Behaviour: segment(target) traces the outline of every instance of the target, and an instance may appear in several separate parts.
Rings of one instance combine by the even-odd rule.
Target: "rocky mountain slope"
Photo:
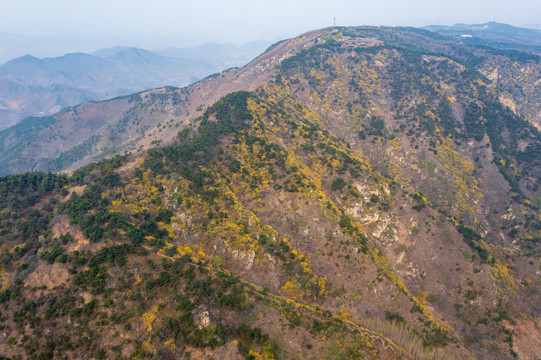
[[[63,108],[92,100],[103,100],[148,89],[162,87],[166,85],[177,86],[185,86],[209,75],[231,67],[243,65],[255,57],[267,46],[262,42],[242,46],[226,45],[205,45],[193,48],[169,48],[154,52],[136,48],[125,48],[119,47],[98,51],[94,54],[78,53],[65,55],[60,57],[40,59],[27,55],[10,61],[0,66],[0,129],[11,126],[29,116],[54,114]]]
[[[418,29],[360,27],[316,30],[278,44],[242,69],[233,69],[184,89],[166,88],[69,109],[47,119],[28,119],[19,126],[1,133],[6,169],[74,167],[106,154],[131,152],[79,168],[69,175],[34,172],[0,178],[2,266],[0,354],[6,357],[160,358],[333,359],[381,358],[386,359],[534,359],[540,355],[541,222],[538,208],[541,134],[518,105],[520,99],[482,73],[498,60],[533,66],[539,58],[470,47]]]

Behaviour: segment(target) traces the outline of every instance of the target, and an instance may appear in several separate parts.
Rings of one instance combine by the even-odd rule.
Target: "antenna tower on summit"
[[[334,17],[334,26],[336,26],[336,17]]]

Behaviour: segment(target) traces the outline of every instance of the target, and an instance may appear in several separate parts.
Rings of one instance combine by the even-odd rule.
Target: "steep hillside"
[[[345,28],[314,31],[278,44],[243,69],[233,69],[184,89],[165,88],[66,110],[55,117],[32,120],[1,135],[11,166],[61,167],[85,163],[94,157],[126,150],[133,153],[81,167],[68,176],[36,172],[0,178],[2,255],[1,322],[5,336],[0,339],[0,353],[7,357],[159,358],[334,359],[382,358],[387,359],[534,359],[541,354],[540,305],[541,273],[540,161],[541,133],[505,99],[518,100],[476,69],[504,56],[476,48],[462,48],[454,42],[417,29]],[[80,153],[69,150],[56,161],[49,154],[60,154],[74,136],[89,137],[84,132],[97,134]],[[117,128],[117,139],[98,136]],[[58,141],[50,144],[39,138],[51,139],[56,130]],[[61,129],[71,130],[64,140]]]
[[[0,348],[4,356],[75,356],[106,358],[117,356],[182,358],[188,351],[195,358],[221,357],[230,358],[360,358],[467,358],[475,354],[490,358],[532,353],[521,336],[535,318],[539,284],[534,272],[538,264],[527,264],[519,247],[505,259],[505,248],[494,245],[431,204],[407,182],[372,168],[367,157],[322,128],[325,120],[293,99],[283,85],[271,85],[258,94],[244,92],[227,95],[196,121],[196,125],[179,133],[177,145],[152,150],[144,159],[115,158],[75,171],[71,177],[33,173],[2,178],[3,292],[2,326],[6,335]],[[513,272],[503,262],[513,261]]]
[[[523,116],[530,121],[539,129],[541,129],[541,62],[529,60],[509,58],[505,56],[494,56],[489,60],[484,62],[479,69],[488,79],[503,90],[500,96],[501,102],[505,104],[514,112]]]

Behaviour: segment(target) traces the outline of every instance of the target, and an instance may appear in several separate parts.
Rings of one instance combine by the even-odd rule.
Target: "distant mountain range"
[[[30,55],[26,55],[7,62],[0,66],[0,129],[11,126],[26,117],[52,114],[65,107],[93,100],[101,100],[168,85],[175,86],[184,86],[199,80],[209,75],[234,66],[240,66],[248,62],[268,46],[267,42],[254,42],[240,46],[225,44],[208,44],[192,48],[179,48],[171,47],[160,50],[151,51],[130,47],[117,47],[99,50],[91,54],[83,53],[71,53],[60,57],[39,59]]]
[[[523,28],[501,23],[493,22],[482,24],[456,24],[452,26],[436,25],[425,26],[424,28],[430,31],[457,38],[464,43],[471,45],[477,45],[488,46],[502,49],[506,49],[526,51],[541,53],[541,30],[537,29]]]

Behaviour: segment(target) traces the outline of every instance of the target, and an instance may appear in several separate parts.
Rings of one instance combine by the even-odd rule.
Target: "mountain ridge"
[[[226,71],[217,76],[212,76],[193,85],[189,88],[177,89],[171,87],[147,91],[106,101],[102,104],[117,104],[121,109],[125,109],[126,100],[131,106],[131,111],[136,112],[138,106],[143,107],[143,114],[140,124],[139,129],[134,129],[126,134],[122,133],[128,130],[127,123],[120,125],[120,134],[117,122],[122,119],[129,119],[129,111],[111,118],[102,117],[99,123],[110,122],[109,126],[103,125],[108,134],[100,135],[105,143],[112,136],[113,146],[124,146],[135,140],[135,145],[129,145],[132,149],[141,145],[146,148],[151,145],[152,141],[165,142],[169,141],[175,136],[170,133],[163,132],[154,127],[160,122],[169,122],[172,116],[180,126],[185,123],[190,115],[197,114],[198,109],[209,102],[214,102],[231,91],[246,90],[245,83],[248,78],[254,79],[261,76],[256,83],[248,87],[255,88],[270,76],[266,72],[276,59],[272,59],[272,54],[277,52],[275,48],[252,61],[249,66],[239,69],[234,68]],[[45,130],[49,135],[40,132],[39,139],[54,137],[60,141],[61,146],[46,139],[48,145],[44,145],[42,141],[28,143],[29,139],[23,141],[29,145],[24,158],[37,156],[29,161],[33,164],[43,162],[55,157],[71,147],[82,145],[87,138],[76,137],[76,143],[74,143],[73,132],[64,135],[65,140],[59,139],[65,125],[58,123]],[[69,128],[75,129],[74,119],[79,118],[78,109],[91,109],[95,106],[100,107],[99,103],[88,103],[76,108],[69,108],[53,116],[53,118],[63,118],[70,123]],[[158,113],[154,113],[153,109],[144,107],[154,105],[154,100],[163,97],[169,106],[160,109]],[[9,133],[14,130],[8,129],[1,132],[1,136],[5,139],[10,137]],[[17,160],[20,171],[26,168],[25,161],[21,162]],[[144,128],[147,133],[144,137],[134,136]],[[11,156],[9,147],[4,147],[4,157]],[[82,130],[87,126],[82,123],[78,123],[77,128]],[[76,160],[90,159],[89,154],[83,154],[82,158]],[[94,121],[84,121],[95,130],[93,126]],[[101,149],[108,148],[112,145],[104,144]],[[50,170],[62,170],[53,166]],[[15,153],[13,159],[20,158]],[[144,104],[138,104],[142,99]],[[97,109],[97,113],[104,113]],[[151,128],[151,133],[147,128]]]
[[[209,95],[215,91],[222,96],[228,91],[217,91],[213,88],[226,88],[231,87],[232,90],[250,90],[245,87],[239,87],[232,84],[239,83],[243,77],[248,77],[247,73],[252,72],[252,78],[258,74],[264,74],[266,70],[277,65],[270,65],[267,60],[267,64],[262,67],[258,68],[249,64],[241,69],[232,69],[219,75],[212,76],[204,81],[200,82],[193,86],[179,91],[185,97],[190,93],[194,93],[206,94],[202,98],[197,100],[197,105],[191,106],[189,110],[182,110],[186,114],[190,113],[192,117],[199,107],[207,105],[206,101],[213,101]],[[541,107],[541,105],[537,104],[534,95],[538,91],[535,87],[527,92],[529,102],[528,109],[523,109],[523,114],[528,117],[535,126],[541,121],[541,117],[538,112]],[[459,54],[464,51],[461,45],[455,43],[453,39],[449,38],[441,38],[438,42],[443,46],[439,51],[443,50],[454,56],[460,56]],[[492,54],[490,49],[483,50],[483,49],[472,48],[469,57],[474,63],[470,66],[480,66],[475,62],[479,62],[481,58],[476,55],[472,56],[476,52],[488,54],[492,58],[497,59],[498,57],[503,58],[506,56],[516,56],[513,54],[502,53],[503,57],[496,53]],[[406,32],[410,32],[408,36],[414,36],[414,39],[409,41],[420,41],[421,46],[432,46],[433,41],[430,37],[427,42],[422,34],[418,36],[416,34],[419,30],[412,28],[403,28]],[[265,59],[266,53],[264,54],[250,64],[264,63],[261,60]],[[167,141],[167,135],[162,133],[166,138],[162,139],[155,135],[153,141]],[[508,87],[508,89],[514,97],[518,95],[512,87]],[[488,74],[490,66],[480,70],[489,76],[493,76]],[[133,100],[141,95],[132,95]],[[151,94],[153,91],[140,93],[143,94]],[[509,99],[514,106],[516,107],[516,103]],[[527,104],[520,99],[520,104]],[[157,92],[163,92],[163,90],[156,89]],[[433,33],[428,32],[425,34],[429,35]],[[529,58],[525,58],[526,63],[527,62]],[[534,74],[540,70],[536,69]],[[365,28],[368,29],[378,29],[376,28]],[[284,45],[283,41],[279,46]],[[272,46],[270,50],[275,50]],[[540,59],[534,57],[531,59]],[[155,124],[160,121],[154,121]],[[256,87],[257,85],[252,86],[252,88]],[[529,83],[525,82],[525,86]],[[281,59],[275,59],[274,61]],[[57,116],[61,116],[59,113]],[[48,155],[50,158],[52,155]]]

